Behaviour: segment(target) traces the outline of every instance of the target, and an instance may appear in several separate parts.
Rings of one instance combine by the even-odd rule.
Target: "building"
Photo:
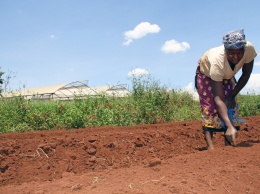
[[[116,97],[123,97],[130,94],[129,90],[126,87],[126,85],[122,84],[102,86],[90,87],[88,86],[87,81],[75,81],[75,82],[60,84],[29,89],[19,90],[7,93],[2,94],[3,99],[4,98],[11,98],[15,97],[20,96],[27,100],[31,99],[52,100],[70,100],[76,98],[83,98],[97,96],[106,95]]]

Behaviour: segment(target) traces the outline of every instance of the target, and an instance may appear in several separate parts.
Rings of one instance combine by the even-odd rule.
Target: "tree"
[[[3,78],[2,80],[2,75],[5,73],[0,71],[0,94],[1,94],[3,90],[1,86],[4,82]]]

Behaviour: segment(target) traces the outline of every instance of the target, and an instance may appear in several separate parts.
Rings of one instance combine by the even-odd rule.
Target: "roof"
[[[119,97],[122,97],[130,93],[122,84],[106,86],[102,86],[90,87],[87,85],[87,81],[75,81],[75,82],[60,84],[53,85],[49,86],[45,86],[41,87],[22,90],[15,91],[3,94],[2,96],[5,98],[11,98],[17,96],[22,96],[26,99],[72,99],[76,97],[96,96],[99,95],[107,95]]]

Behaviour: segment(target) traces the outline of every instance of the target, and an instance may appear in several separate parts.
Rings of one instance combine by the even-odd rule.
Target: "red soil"
[[[12,133],[0,135],[0,193],[8,194],[21,193],[54,194],[79,193],[97,193],[101,194],[116,193],[142,193],[146,194],[171,193],[260,193],[260,116],[255,117],[246,117],[247,122],[242,124],[237,143],[237,147],[224,147],[223,133],[217,133],[214,138],[215,149],[207,152],[200,121],[185,122],[125,127],[101,127],[71,130],[42,131],[29,133]]]

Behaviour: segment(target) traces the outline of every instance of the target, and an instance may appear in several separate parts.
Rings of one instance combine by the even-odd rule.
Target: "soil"
[[[217,193],[221,194],[228,193],[247,193],[256,194],[260,193],[260,116],[245,117],[246,122],[241,125],[236,147],[224,145],[223,133],[216,133],[214,137],[215,150],[207,151],[200,121],[196,121],[143,125],[127,127],[115,127],[109,126],[70,130],[41,131],[26,133],[9,133],[0,135],[0,193],[9,194],[51,194],[82,193],[114,194],[129,193],[133,194],[204,193]]]

